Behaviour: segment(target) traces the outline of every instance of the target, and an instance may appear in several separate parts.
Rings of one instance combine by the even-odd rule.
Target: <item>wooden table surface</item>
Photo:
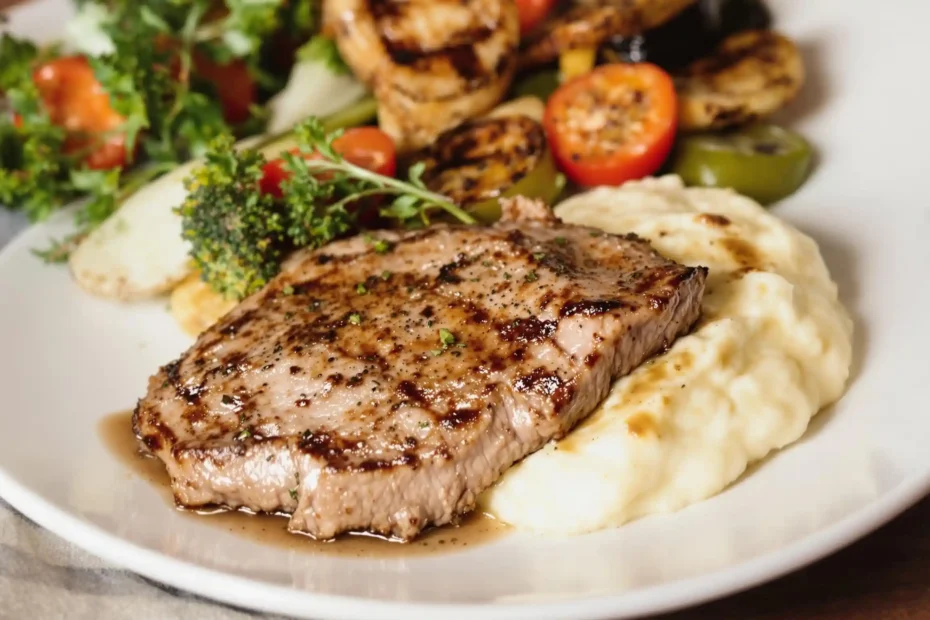
[[[701,607],[663,616],[654,620],[758,619],[905,620],[930,619],[930,499],[929,497],[879,531],[828,558],[779,580]]]

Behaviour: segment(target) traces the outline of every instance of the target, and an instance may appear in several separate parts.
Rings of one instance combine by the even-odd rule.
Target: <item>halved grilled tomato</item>
[[[673,81],[666,72],[651,63],[603,65],[562,85],[548,100],[544,122],[549,143],[558,164],[571,180],[583,186],[615,185],[651,174],[658,170],[670,153],[675,135],[677,119],[677,103]]]
[[[422,178],[428,188],[447,197],[483,222],[492,222],[500,218],[501,210],[498,199],[518,195],[553,201],[561,188],[552,158],[546,143],[544,131],[538,122],[525,115],[516,114],[506,116],[482,118],[470,121],[439,136],[433,145],[424,150],[417,158],[426,165]]]
[[[333,142],[333,148],[349,162],[385,176],[394,177],[396,170],[396,152],[394,142],[386,133],[375,127],[364,126],[349,129]],[[281,185],[290,175],[284,160],[279,158],[268,162],[263,169],[264,175],[260,183],[261,191],[279,197],[283,196]],[[317,153],[306,156],[311,159],[320,158]]]

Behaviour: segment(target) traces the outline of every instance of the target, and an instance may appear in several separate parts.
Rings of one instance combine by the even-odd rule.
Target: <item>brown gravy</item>
[[[424,533],[412,543],[404,544],[373,535],[363,534],[344,535],[334,541],[324,542],[286,531],[287,517],[277,515],[257,514],[219,509],[212,511],[196,511],[179,509],[183,514],[250,540],[281,548],[348,557],[373,558],[407,557],[430,555],[458,551],[493,541],[509,532],[509,527],[486,515],[474,514],[464,519],[460,525],[435,528]],[[126,465],[133,474],[153,485],[173,507],[174,501],[166,469],[160,460],[141,454],[131,428],[131,412],[121,412],[105,417],[99,424],[98,430],[101,440],[114,457]]]

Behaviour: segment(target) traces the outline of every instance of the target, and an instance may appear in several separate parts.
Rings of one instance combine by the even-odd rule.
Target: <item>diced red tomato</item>
[[[375,127],[359,127],[347,130],[333,142],[333,148],[349,162],[382,175],[392,177],[396,174],[396,150],[393,141],[386,133]],[[260,183],[262,192],[271,194],[279,198],[283,196],[281,185],[290,175],[283,159],[275,159],[266,164],[263,170],[264,175]],[[311,159],[321,158],[320,154],[314,153],[307,157]]]
[[[633,64],[612,64],[599,67],[562,85],[548,100],[544,121],[548,141],[558,164],[573,181],[583,186],[616,185],[652,174],[659,169],[671,151],[677,126],[677,100],[671,76],[657,66],[646,63]]]
[[[542,23],[552,10],[556,0],[516,0],[519,15],[521,35],[525,35],[535,29]]]
[[[120,129],[126,119],[111,107],[109,96],[97,80],[87,59],[81,56],[72,56],[49,61],[34,69],[33,78],[52,123],[61,126],[68,134],[64,147],[66,153],[79,155],[89,168],[102,170],[115,168],[126,164],[130,157],[125,145],[126,137]]]

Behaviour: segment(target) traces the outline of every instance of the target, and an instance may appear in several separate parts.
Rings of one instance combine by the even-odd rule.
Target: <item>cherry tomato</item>
[[[521,35],[525,35],[533,30],[542,23],[551,11],[555,3],[555,0],[516,0],[516,4],[518,9]]]
[[[79,154],[89,168],[102,170],[124,166],[129,158],[125,145],[125,134],[119,131],[126,119],[111,107],[109,96],[97,80],[87,59],[81,56],[59,58],[40,65],[33,73],[33,78],[51,122],[65,129],[68,135],[64,145],[65,153]]]
[[[385,176],[393,177],[396,171],[396,152],[393,140],[385,133],[376,127],[358,127],[347,130],[333,142],[333,148],[351,163]],[[260,183],[261,191],[279,197],[283,196],[281,185],[290,175],[283,159],[275,159],[266,164],[263,170],[264,175]],[[315,153],[307,156],[311,159],[321,158]]]
[[[572,181],[584,186],[615,185],[652,174],[659,169],[671,151],[677,124],[677,102],[673,82],[669,75],[655,65],[641,64],[612,64],[599,67],[562,85],[549,99],[544,119],[547,137],[558,164]]]
[[[219,64],[202,54],[194,54],[194,73],[214,86],[223,109],[224,119],[231,124],[238,124],[248,120],[250,113],[249,107],[257,100],[257,86],[248,69],[247,65],[242,60],[235,60],[226,64]]]

